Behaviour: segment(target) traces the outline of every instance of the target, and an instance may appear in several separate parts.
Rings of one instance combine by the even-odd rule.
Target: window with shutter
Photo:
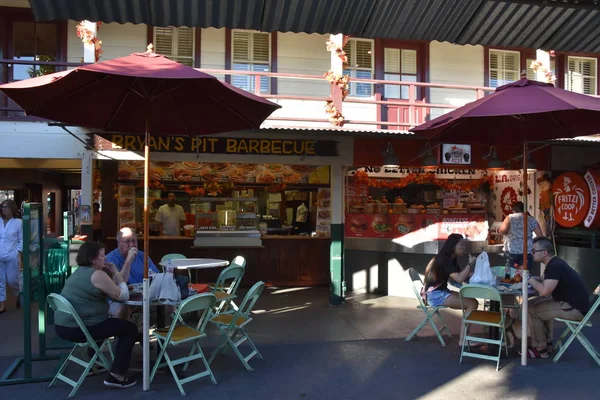
[[[535,61],[535,59],[531,58],[527,58],[526,61],[527,80],[537,80],[537,76],[536,72],[532,69],[530,67],[531,63]],[[550,67],[552,74],[556,75],[556,63],[555,59],[550,58]]]
[[[565,89],[575,92],[584,94],[593,95],[597,94],[597,58],[577,57],[568,57],[568,68],[565,77]]]
[[[495,50],[489,50],[489,87],[497,87],[518,80],[520,76],[520,53],[515,51]]]
[[[384,48],[384,80],[417,82],[417,51],[413,50],[392,48]],[[384,97],[391,99],[409,99],[409,87],[405,86],[389,85],[385,85],[384,90]]]
[[[193,67],[194,65],[194,48],[195,32],[194,28],[184,27],[154,27],[154,40],[155,52],[180,63]]]
[[[344,70],[344,74],[354,78],[373,79],[373,41],[364,39],[349,39],[344,47],[348,60],[348,64]],[[373,85],[368,83],[352,82],[351,78],[349,90],[349,95],[359,97],[368,97],[372,96],[373,90]]]
[[[232,60],[233,70],[244,71],[269,72],[271,62],[270,33],[240,30],[232,30]],[[255,91],[255,80],[253,76],[243,75],[234,75],[232,78],[232,85],[251,92]],[[270,79],[267,77],[261,77],[260,82],[260,89],[261,93],[270,93]]]

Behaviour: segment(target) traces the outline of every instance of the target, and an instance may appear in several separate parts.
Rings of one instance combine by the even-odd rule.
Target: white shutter
[[[356,68],[372,69],[372,42],[368,41],[356,40]]]
[[[520,53],[518,52],[495,50],[490,50],[489,55],[489,67],[490,87],[497,87],[505,84],[519,79],[520,75],[519,66],[520,68]]]
[[[178,27],[177,30],[177,57],[193,57],[194,43],[194,29],[186,27]]]
[[[233,61],[249,61],[250,51],[250,32],[233,31]]]
[[[155,38],[154,42],[155,50],[154,50],[157,54],[161,54],[167,56],[171,56],[173,53],[173,32],[174,28],[170,27],[155,27]]]
[[[270,48],[269,43],[270,35],[267,33],[253,33],[252,37],[253,41],[252,46],[252,62],[270,64]]]
[[[353,60],[352,61],[352,56],[353,52],[352,51],[352,43],[355,41],[351,40],[348,40],[346,44],[345,46],[344,44],[343,50],[346,54],[348,60],[347,64],[349,65],[347,66],[355,66]]]
[[[597,64],[596,59],[592,58],[574,57],[568,57],[568,70],[566,76],[566,86],[567,90],[590,95],[596,95]]]
[[[402,73],[405,74],[417,75],[417,50],[407,50],[403,49],[401,52],[402,56]]]
[[[384,80],[389,80],[398,81],[400,78],[400,49],[388,48],[384,48]],[[400,86],[396,85],[384,85],[384,97],[391,99],[400,99]]]

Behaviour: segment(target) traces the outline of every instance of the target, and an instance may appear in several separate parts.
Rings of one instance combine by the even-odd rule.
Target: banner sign
[[[435,174],[438,179],[455,179],[462,180],[477,179],[481,178],[487,174],[487,170],[479,169],[449,168],[442,167],[431,170],[417,167],[402,167],[394,168],[374,166],[369,166],[365,167],[360,167],[355,170],[348,171],[348,176],[353,176],[356,171],[363,171],[367,173],[370,178],[387,178],[391,179],[404,177],[410,174]]]
[[[339,156],[338,141],[324,140],[278,139],[271,138],[265,139],[193,136],[151,136],[149,140],[150,151],[156,152],[234,154],[245,155],[270,155],[293,156]],[[132,151],[144,151],[144,137],[140,135],[120,134],[108,134],[101,136],[113,143],[113,148],[117,147]]]
[[[442,144],[441,153],[441,164],[455,164],[470,165],[472,157],[471,154],[471,145],[461,144]]]
[[[554,202],[555,219],[558,224],[564,227],[575,227],[583,222],[587,214],[590,207],[590,191],[588,185],[579,173],[573,172],[561,173],[552,186],[552,191]]]
[[[590,193],[590,205],[588,213],[584,221],[584,225],[586,228],[597,229],[600,227],[600,214],[598,213],[599,201],[600,179],[600,172],[591,170],[584,173],[584,178],[588,186]]]

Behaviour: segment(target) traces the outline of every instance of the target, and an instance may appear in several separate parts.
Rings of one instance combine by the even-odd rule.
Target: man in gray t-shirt
[[[176,198],[174,193],[168,193],[168,202],[160,207],[155,217],[155,221],[159,222],[160,228],[160,235],[169,236],[180,236],[184,223],[185,225],[186,217],[183,208],[175,203]]]

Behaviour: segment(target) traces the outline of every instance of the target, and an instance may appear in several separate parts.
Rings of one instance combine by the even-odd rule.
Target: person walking
[[[18,210],[16,204],[13,200],[6,200],[1,203],[0,208],[2,219],[0,226],[0,314],[5,312],[7,308],[6,303],[6,297],[7,285],[11,288],[17,297],[16,308],[20,308],[19,283],[19,272],[22,262],[23,240],[23,227],[22,220],[18,218]]]

